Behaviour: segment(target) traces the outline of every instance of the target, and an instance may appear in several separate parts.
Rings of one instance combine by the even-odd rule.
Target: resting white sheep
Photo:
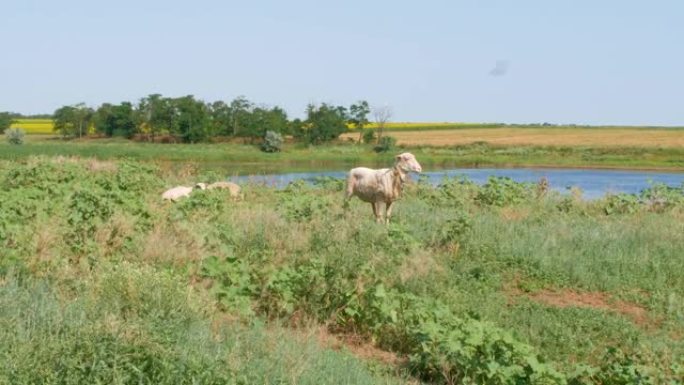
[[[393,168],[374,169],[359,167],[350,170],[348,177],[347,186],[345,197],[345,206],[352,196],[356,196],[360,199],[365,202],[371,203],[375,217],[377,222],[382,222],[382,216],[380,204],[385,202],[385,222],[389,223],[392,207],[392,203],[399,198],[403,189],[403,186],[409,172],[415,172],[420,173],[422,168],[412,153],[403,153],[396,156],[396,160]]]
[[[197,183],[194,187],[180,186],[175,187],[170,189],[166,191],[162,194],[162,200],[169,200],[174,202],[181,198],[186,197],[190,195],[194,188],[205,189],[207,184],[201,183]]]
[[[240,198],[241,187],[235,183],[223,181],[212,183],[207,186],[207,189],[225,189],[229,190],[230,196],[235,199]]]

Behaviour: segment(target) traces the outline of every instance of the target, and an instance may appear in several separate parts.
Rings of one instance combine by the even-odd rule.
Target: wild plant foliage
[[[281,152],[284,140],[280,133],[268,130],[265,135],[263,141],[261,145],[261,151],[272,153],[273,152]]]
[[[24,143],[24,139],[25,133],[21,128],[10,128],[5,130],[5,136],[8,143],[14,145],[21,145]]]
[[[299,181],[281,190],[255,185],[244,185],[245,199],[236,203],[220,190],[198,191],[179,203],[161,202],[160,194],[166,186],[201,179],[196,175],[173,174],[143,163],[40,157],[21,162],[0,162],[0,325],[0,350],[3,360],[0,380],[12,383],[35,382],[52,372],[54,383],[112,381],[123,378],[159,383],[259,383],[269,376],[285,383],[308,383],[301,378],[314,378],[320,383],[329,369],[311,368],[314,357],[298,363],[308,368],[306,374],[274,373],[273,365],[253,367],[235,358],[240,350],[225,343],[235,337],[217,321],[229,318],[248,325],[276,322],[299,326],[313,323],[341,335],[353,336],[402,357],[403,368],[413,376],[432,383],[497,384],[579,384],[676,383],[684,373],[682,344],[675,336],[684,330],[683,236],[684,188],[654,185],[640,193],[586,201],[550,190],[538,195],[537,186],[494,177],[481,187],[465,178],[448,178],[435,187],[420,180],[408,185],[394,224],[377,226],[361,206],[351,215],[342,208],[341,181],[325,178],[310,183]],[[607,297],[601,306],[563,306],[543,301],[565,293],[595,295],[594,304]],[[248,353],[272,363],[280,360],[266,342],[264,351]],[[42,290],[20,284],[43,279],[47,282]],[[335,359],[337,374],[350,370]],[[353,381],[370,383],[376,378],[369,375]],[[56,371],[55,367],[88,369]]]

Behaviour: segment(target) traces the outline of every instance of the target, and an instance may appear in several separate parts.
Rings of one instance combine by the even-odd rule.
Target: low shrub
[[[461,242],[465,238],[472,228],[472,220],[466,211],[458,211],[446,221],[446,223],[440,228],[440,232],[438,242],[441,246],[446,246]]]
[[[684,184],[680,187],[673,187],[660,183],[654,183],[654,184],[640,193],[640,199],[650,210],[655,211],[664,211],[664,210],[679,206],[684,206]]]
[[[25,133],[22,129],[18,128],[10,128],[5,131],[5,133],[6,139],[9,144],[16,145],[21,145],[24,143],[24,139]]]
[[[265,134],[263,141],[260,146],[261,150],[268,153],[279,152],[281,151],[283,146],[284,140],[281,134],[270,130],[268,130]]]
[[[639,210],[640,206],[640,199],[635,195],[631,194],[621,193],[622,194],[611,195],[607,196],[604,200],[603,210],[606,215],[627,214],[632,214]]]
[[[503,207],[501,206],[519,204],[535,196],[535,185],[528,183],[519,183],[514,181],[508,177],[500,177],[490,176],[487,182],[480,188],[475,200],[482,205]]]
[[[365,129],[363,133],[362,140],[363,138],[363,143],[370,144],[374,142],[376,138],[376,134],[374,130],[372,129]]]
[[[309,186],[303,181],[297,181],[289,184],[285,189],[280,192],[280,196],[278,208],[287,220],[297,222],[307,222],[318,216],[323,216],[327,211],[330,204],[329,197],[322,195],[312,193],[313,187]]]
[[[375,152],[380,153],[388,152],[392,150],[396,147],[396,142],[397,142],[396,138],[389,136],[383,136],[379,141],[378,143],[373,149]]]

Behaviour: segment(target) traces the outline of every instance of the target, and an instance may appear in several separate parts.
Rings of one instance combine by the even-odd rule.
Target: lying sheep
[[[197,188],[203,190],[207,188],[206,184],[202,183],[197,183],[194,187],[180,186],[175,187],[170,189],[166,191],[162,194],[162,200],[169,200],[175,202],[181,198],[189,196],[194,189]]]
[[[207,189],[225,189],[229,190],[230,196],[235,199],[240,198],[241,190],[240,186],[236,184],[231,182],[222,181],[218,182],[212,183],[207,186]]]
[[[345,207],[353,195],[365,202],[371,203],[375,217],[377,222],[382,222],[382,216],[380,204],[385,202],[385,222],[389,224],[393,202],[398,199],[401,194],[408,172],[415,172],[420,173],[422,168],[412,153],[403,153],[396,156],[396,160],[393,168],[374,169],[359,167],[350,170],[348,177],[347,186],[345,197]]]

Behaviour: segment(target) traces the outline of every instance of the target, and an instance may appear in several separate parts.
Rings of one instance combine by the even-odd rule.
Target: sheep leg
[[[377,223],[381,223],[382,222],[381,213],[379,205],[379,202],[372,202],[371,204],[372,206],[374,215]]]
[[[388,224],[389,224],[392,210],[392,206],[393,202],[391,201],[387,201],[386,204],[386,205],[385,223]]]
[[[343,203],[343,207],[342,205],[343,210],[347,211],[349,208],[349,203],[353,194],[348,191],[347,190],[344,194]]]
[[[351,199],[353,195],[354,185],[354,178],[350,175],[347,182],[347,187],[344,196],[343,209],[346,211],[349,207],[349,202]]]

